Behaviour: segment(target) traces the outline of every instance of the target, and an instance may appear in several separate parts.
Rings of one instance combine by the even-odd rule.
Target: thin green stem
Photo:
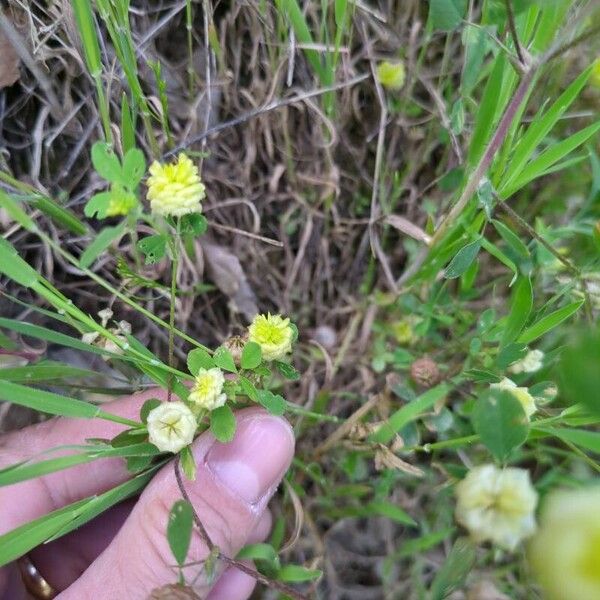
[[[171,252],[172,254],[171,269],[170,303],[169,324],[168,355],[168,363],[169,367],[173,367],[174,357],[175,311],[177,288],[177,275],[179,256],[179,247],[180,219],[177,220],[176,234],[175,238],[171,240]],[[169,375],[168,386],[168,394],[167,401],[171,400],[172,393],[173,377]]]

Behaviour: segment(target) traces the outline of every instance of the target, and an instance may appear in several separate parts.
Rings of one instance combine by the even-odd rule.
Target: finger
[[[0,487],[0,504],[2,511],[0,518],[0,535],[40,516],[85,497],[105,491],[129,478],[124,459],[112,458],[96,461],[9,486]],[[111,438],[124,429],[122,425],[97,419],[70,419],[58,418],[0,437],[0,468],[25,460],[58,446],[84,443],[87,438]],[[105,405],[106,410],[131,419],[137,418],[141,406],[145,400],[153,397],[166,398],[166,391],[158,389],[152,389]],[[60,455],[52,453],[52,458]]]
[[[236,433],[231,444],[221,444],[208,432],[199,437],[194,444],[193,450],[198,468],[196,481],[184,483],[190,499],[212,542],[226,555],[234,556],[247,541],[292,459],[294,444],[293,432],[286,421],[255,408],[238,412]],[[71,600],[97,597],[101,591],[106,600],[126,598],[133,600],[146,598],[153,589],[172,582],[176,579],[176,572],[173,568],[174,561],[166,537],[166,528],[171,507],[181,496],[176,482],[173,466],[169,464],[163,468],[146,489],[114,541],[73,586],[61,594],[60,600]],[[191,563],[203,563],[210,551],[195,530],[187,560]],[[202,565],[186,568],[186,578],[190,582],[202,572]],[[205,592],[205,581],[198,586]]]
[[[52,588],[58,591],[62,591],[71,585],[108,546],[120,529],[133,508],[136,500],[129,500],[112,508],[77,530],[57,540],[34,549],[29,555],[33,563]]]
[[[226,569],[209,594],[206,600],[245,600],[249,598],[256,584],[256,580],[249,575],[233,567]],[[247,544],[252,544],[263,542],[269,534],[272,524],[272,516],[270,511],[266,509],[257,525],[247,540]],[[243,561],[248,566],[255,569],[254,564],[250,561]]]
[[[250,597],[256,585],[256,580],[249,575],[233,567],[225,571],[208,595],[206,600],[245,600]],[[243,561],[247,566],[254,568],[253,562],[248,561]]]

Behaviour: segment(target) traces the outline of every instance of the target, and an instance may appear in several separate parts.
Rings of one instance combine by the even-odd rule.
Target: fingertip
[[[243,572],[236,568],[231,567],[224,572],[208,595],[206,600],[245,600],[251,596],[256,584],[256,580],[251,576]],[[249,568],[254,568],[254,565],[250,562],[244,562]]]

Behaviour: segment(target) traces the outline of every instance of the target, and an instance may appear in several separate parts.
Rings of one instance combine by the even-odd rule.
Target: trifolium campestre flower
[[[494,465],[488,464],[471,469],[465,478],[456,487],[457,504],[455,514],[457,521],[467,529],[474,540],[479,542],[490,541],[502,548],[510,551],[514,550],[520,541],[530,536],[535,532],[536,526],[534,514],[538,498],[537,494],[531,483],[528,471],[516,468],[500,469]]]
[[[543,351],[536,349],[528,352],[526,356],[512,364],[508,370],[512,373],[516,374],[525,373],[533,373],[541,369],[543,365],[544,353]]]
[[[215,367],[208,369],[200,369],[195,378],[195,382],[190,393],[188,400],[196,406],[210,410],[217,408],[224,405],[227,399],[226,394],[222,393],[225,378],[221,369]]]
[[[529,392],[527,387],[519,387],[510,379],[506,377],[499,382],[490,385],[490,388],[505,390],[511,393],[521,404],[528,420],[537,410],[534,397]]]
[[[289,318],[284,318],[279,315],[268,315],[257,315],[251,324],[248,329],[248,339],[260,345],[262,353],[262,358],[266,361],[278,360],[282,358],[291,351],[294,333]]]
[[[150,175],[147,181],[148,191],[147,196],[150,202],[152,213],[165,216],[181,216],[186,214],[200,212],[202,207],[201,201],[205,196],[205,187],[201,181],[198,170],[189,157],[184,154],[180,153],[176,162],[169,164],[161,164],[155,160],[149,169]]]
[[[149,436],[149,441],[157,447],[160,451],[176,453],[193,441],[197,426],[196,420],[192,412],[182,401],[162,402],[148,414],[147,425]]]
[[[539,530],[532,540],[529,549],[529,557],[532,568],[545,593],[543,597],[549,600],[596,600],[600,598],[600,486],[595,486],[588,488],[554,492],[549,495],[544,504],[541,513]]]
[[[385,87],[392,90],[398,90],[402,88],[405,82],[405,76],[406,76],[404,64],[402,61],[382,61],[377,67],[377,77],[381,84]]]

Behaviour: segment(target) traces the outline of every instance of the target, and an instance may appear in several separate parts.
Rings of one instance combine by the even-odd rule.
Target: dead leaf
[[[258,312],[257,299],[248,281],[238,258],[225,247],[202,240],[201,244],[208,273],[212,280],[222,293],[229,297],[231,310],[241,314],[250,322]]]
[[[0,30],[0,89],[10,86],[17,82],[20,76],[19,66],[20,62],[19,58],[8,38]]]
[[[182,586],[178,584],[170,584],[154,589],[148,597],[147,600],[201,600],[201,597],[196,594],[193,589],[187,586]]]
[[[431,238],[428,234],[419,227],[404,217],[398,215],[390,214],[385,217],[384,222],[389,225],[418,241],[422,242],[429,245]]]
[[[379,445],[374,457],[375,468],[379,471],[387,468],[399,470],[413,476],[419,477],[423,477],[423,471],[400,458],[383,445]]]

